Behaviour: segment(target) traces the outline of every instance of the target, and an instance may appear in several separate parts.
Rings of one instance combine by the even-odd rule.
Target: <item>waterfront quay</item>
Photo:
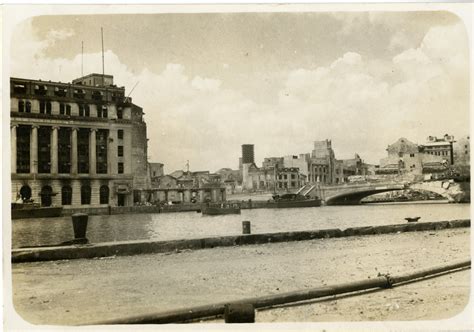
[[[376,277],[380,273],[394,274],[470,258],[470,227],[417,232],[336,238],[207,249],[194,251],[186,250],[167,253],[132,256],[12,264],[13,292],[13,303],[18,314],[31,324],[74,325],[160,312],[188,307],[312,288]],[[461,312],[469,300],[470,269],[413,284],[351,297],[336,297],[260,311],[256,315],[256,322],[312,321],[407,320],[415,319],[426,320],[449,318]]]

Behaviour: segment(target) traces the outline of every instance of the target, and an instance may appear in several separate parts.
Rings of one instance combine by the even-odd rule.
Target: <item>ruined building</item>
[[[66,208],[113,206],[129,206],[140,199],[141,194],[149,185],[147,165],[147,149],[146,124],[143,119],[143,110],[129,99],[125,97],[125,88],[114,85],[112,75],[91,74],[66,83],[16,78],[10,78],[11,116],[11,164],[12,200],[33,200],[45,206],[62,205]]]

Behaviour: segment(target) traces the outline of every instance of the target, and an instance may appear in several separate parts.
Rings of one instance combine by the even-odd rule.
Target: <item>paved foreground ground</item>
[[[469,258],[470,228],[435,231],[341,238],[188,251],[169,254],[158,254],[85,260],[13,264],[13,302],[18,313],[26,320],[35,324],[77,324],[207,304],[360,280],[377,276],[378,272],[395,274]],[[257,312],[257,322],[391,320],[440,319],[450,317],[462,311],[469,300],[470,269],[417,283],[362,295],[315,302],[309,305],[284,307]]]

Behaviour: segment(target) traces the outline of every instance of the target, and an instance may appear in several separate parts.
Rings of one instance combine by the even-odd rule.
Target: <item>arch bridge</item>
[[[441,195],[452,202],[462,202],[468,200],[470,192],[459,183],[457,183],[452,180],[438,180],[440,181],[412,182],[381,182],[349,183],[338,185],[331,185],[309,184],[299,189],[298,194],[307,195],[311,197],[318,197],[322,199],[326,205],[358,205],[362,199],[369,196],[380,193],[399,190],[410,189],[428,191]]]

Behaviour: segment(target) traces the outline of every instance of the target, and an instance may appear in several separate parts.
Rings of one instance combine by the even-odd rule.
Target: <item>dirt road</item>
[[[308,241],[210,249],[166,254],[158,254],[98,259],[13,264],[13,299],[17,312],[27,321],[37,324],[77,324],[220,302],[353,281],[375,277],[379,272],[395,274],[469,258],[470,246],[470,228],[437,231],[326,239]],[[290,306],[257,312],[257,322],[308,321],[337,321],[439,319],[452,316],[462,311],[469,299],[470,269],[393,289],[301,306]]]

